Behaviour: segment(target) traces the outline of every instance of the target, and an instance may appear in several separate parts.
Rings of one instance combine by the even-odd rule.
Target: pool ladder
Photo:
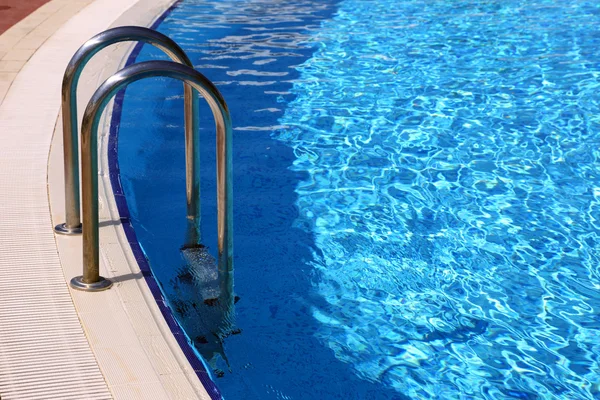
[[[55,226],[56,233],[71,235],[83,234],[83,275],[75,277],[69,282],[72,288],[84,291],[101,291],[112,287],[112,281],[99,275],[98,161],[97,150],[97,132],[102,113],[116,93],[131,83],[145,78],[162,76],[174,78],[184,83],[185,119],[186,189],[188,229],[187,246],[199,246],[200,196],[198,150],[199,141],[198,126],[199,93],[209,105],[216,123],[217,181],[217,224],[219,295],[222,306],[233,305],[232,180],[232,146],[231,142],[232,132],[231,120],[227,105],[219,91],[210,80],[195,69],[186,54],[176,43],[166,36],[147,28],[127,26],[107,30],[88,40],[73,56],[66,69],[62,84],[62,107],[64,154],[66,222]],[[85,65],[98,52],[109,45],[127,41],[133,41],[149,43],[165,52],[175,62],[163,61],[149,61],[130,65],[112,75],[94,93],[85,110],[81,127],[82,201],[83,225],[80,217],[79,178],[76,92],[78,80]]]

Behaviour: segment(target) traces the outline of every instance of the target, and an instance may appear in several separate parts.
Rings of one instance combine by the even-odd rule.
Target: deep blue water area
[[[493,0],[181,1],[157,27],[184,47],[197,68],[216,84],[230,106],[234,127],[234,228],[236,323],[242,332],[224,339],[224,358],[195,345],[213,367],[225,373],[215,380],[226,399],[600,399],[600,223],[599,109],[600,97],[600,3],[578,0]],[[203,334],[202,317],[178,307],[182,302],[203,301],[195,291],[183,290],[187,267],[179,251],[185,240],[185,194],[182,84],[165,78],[133,83],[124,97],[118,140],[121,179],[138,239],[181,324],[192,339]],[[214,124],[207,106],[202,109],[202,239],[214,256],[216,230]],[[166,59],[159,51],[145,45],[136,60]]]

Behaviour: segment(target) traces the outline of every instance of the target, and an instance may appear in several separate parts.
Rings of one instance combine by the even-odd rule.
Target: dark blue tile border
[[[130,246],[138,263],[143,276],[166,322],[196,374],[206,389],[212,400],[221,400],[222,396],[203,363],[198,357],[191,345],[190,341],[174,317],[152,272],[147,259],[138,241],[133,227],[130,220],[130,214],[121,183],[118,161],[118,134],[125,91],[125,88],[115,96],[108,143],[108,157],[110,180],[121,222]],[[126,66],[134,63],[142,48],[143,43],[137,43],[127,60]],[[178,4],[179,0],[168,9],[152,24],[151,29],[155,29]]]

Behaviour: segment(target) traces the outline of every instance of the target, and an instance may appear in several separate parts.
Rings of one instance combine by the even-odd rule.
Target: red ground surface
[[[32,12],[50,0],[0,0],[0,34],[4,32],[13,25],[15,24]]]

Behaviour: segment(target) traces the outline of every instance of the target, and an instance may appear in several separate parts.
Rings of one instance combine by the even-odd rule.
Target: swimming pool
[[[215,380],[226,399],[284,399],[517,398],[592,399],[600,396],[599,252],[600,187],[598,109],[600,5],[586,1],[363,1],[185,1],[178,4],[156,28],[174,39],[187,51],[196,67],[216,83],[230,106],[234,125],[234,227],[235,233],[236,325],[243,333],[225,338],[224,349],[228,364],[200,339],[195,346],[224,375]],[[186,287],[186,266],[179,251],[186,234],[181,83],[160,79],[132,85],[125,94],[119,131],[120,175],[138,239],[189,337],[203,338],[202,316],[181,306],[194,301],[194,291]],[[214,152],[213,124],[205,108],[202,149],[203,243],[215,249]],[[165,58],[146,46],[136,59]]]

